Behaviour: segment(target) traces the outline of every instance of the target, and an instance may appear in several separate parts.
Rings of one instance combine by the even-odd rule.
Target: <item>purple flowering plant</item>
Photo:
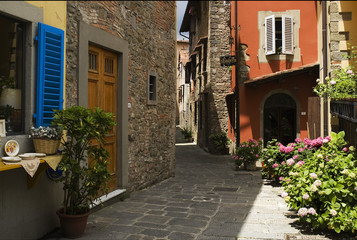
[[[254,163],[259,160],[261,156],[262,148],[262,139],[254,140],[256,139],[249,139],[248,141],[242,142],[238,148],[236,150],[236,155],[231,156],[235,161],[236,166],[239,167],[244,163]]]

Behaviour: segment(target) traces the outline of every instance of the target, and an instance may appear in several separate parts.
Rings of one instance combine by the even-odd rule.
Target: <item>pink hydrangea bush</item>
[[[285,146],[275,140],[268,142],[266,147],[263,151],[263,161],[264,167],[262,171],[263,176],[274,181],[279,182],[284,182],[289,180],[288,176],[291,171],[295,168],[304,165],[306,159],[315,151],[320,148],[325,144],[329,143],[331,139],[329,136],[324,138],[319,138],[311,140],[306,138],[303,140],[297,137],[294,142],[290,143]]]
[[[355,148],[347,145],[344,139],[344,131],[337,134],[333,132],[329,138],[320,138],[316,141],[304,141],[304,152],[310,151],[310,154],[306,154],[304,159],[297,162],[292,163],[293,158],[289,155],[289,159],[284,166],[289,167],[290,172],[286,175],[280,175],[285,179],[289,178],[289,181],[280,181],[284,187],[284,192],[285,200],[291,209],[296,210],[301,221],[309,223],[314,228],[326,228],[331,229],[338,233],[342,232],[354,233],[357,229],[357,159],[355,153]],[[303,165],[300,161],[304,161]]]

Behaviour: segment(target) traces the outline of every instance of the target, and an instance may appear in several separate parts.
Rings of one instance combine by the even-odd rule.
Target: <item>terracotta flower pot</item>
[[[245,162],[244,165],[245,169],[249,171],[256,171],[256,162]]]
[[[63,214],[63,209],[60,209],[55,213],[59,216],[62,233],[64,237],[71,238],[78,238],[82,236],[85,230],[87,223],[88,216],[90,215],[91,211],[88,212],[83,214],[75,215],[71,215]]]

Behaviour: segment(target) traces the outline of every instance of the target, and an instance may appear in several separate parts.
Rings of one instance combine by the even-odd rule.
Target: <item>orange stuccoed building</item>
[[[231,1],[231,54],[237,56],[237,65],[232,66],[232,76],[231,93],[227,95],[226,99],[229,112],[229,121],[228,135],[233,142],[241,142],[252,138],[256,139],[261,138],[266,142],[272,139],[277,139],[285,144],[294,141],[296,137],[304,138],[309,136],[320,127],[310,121],[320,110],[314,111],[316,98],[313,88],[316,84],[316,80],[319,76],[318,45],[318,25],[317,2],[313,1]]]

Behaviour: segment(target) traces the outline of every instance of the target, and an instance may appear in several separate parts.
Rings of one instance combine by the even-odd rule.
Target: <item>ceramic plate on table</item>
[[[12,157],[16,156],[19,152],[20,147],[19,146],[18,142],[14,140],[11,140],[7,141],[4,147],[5,152],[8,156]]]
[[[21,160],[21,158],[19,157],[2,157],[1,159],[6,162],[20,162]]]
[[[23,160],[32,160],[36,158],[36,155],[32,153],[26,153],[24,154],[18,155],[18,157],[19,157]]]
[[[44,153],[24,153],[27,154],[33,154],[37,157],[44,157],[47,155]]]

